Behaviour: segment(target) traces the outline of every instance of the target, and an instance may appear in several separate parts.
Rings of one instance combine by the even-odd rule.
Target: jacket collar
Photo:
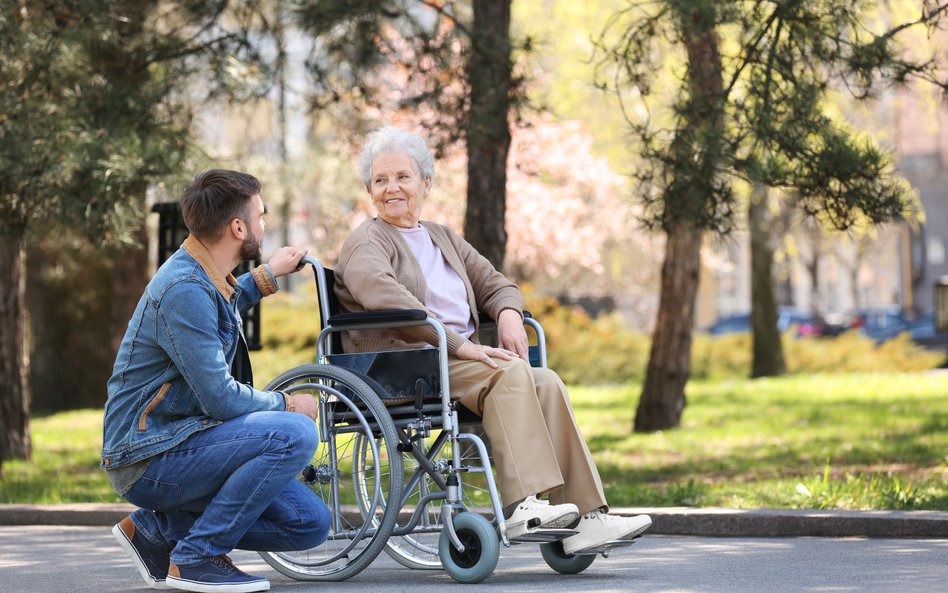
[[[230,273],[225,277],[221,276],[208,250],[200,240],[190,234],[185,240],[182,246],[191,257],[195,259],[212,281],[217,289],[228,302],[230,300],[235,291],[233,287],[237,284],[235,277]]]

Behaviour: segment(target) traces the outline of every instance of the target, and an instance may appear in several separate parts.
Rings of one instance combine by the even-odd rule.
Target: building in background
[[[897,149],[900,156],[899,170],[918,192],[925,214],[924,220],[916,227],[905,227],[902,239],[900,304],[906,310],[923,315],[933,313],[936,281],[948,274],[948,106],[930,97],[926,98],[916,93],[901,93],[896,99],[896,135]]]
[[[823,233],[802,221],[783,221],[775,271],[778,303],[834,320],[864,310],[899,309],[908,320],[933,315],[936,283],[948,273],[948,106],[929,95],[904,89],[880,104],[875,111],[875,117],[888,121],[890,137],[882,140],[895,150],[898,171],[918,193],[924,216],[917,222],[878,227],[872,238]],[[751,309],[749,236],[745,231],[736,231],[731,237],[716,241],[709,247],[703,268],[696,325],[700,328],[708,326],[717,319],[748,313]]]

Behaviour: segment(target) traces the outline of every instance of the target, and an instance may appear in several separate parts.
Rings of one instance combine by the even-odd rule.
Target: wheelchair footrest
[[[606,558],[611,550],[629,546],[635,543],[635,540],[642,536],[640,534],[630,539],[623,539],[613,540],[600,545],[584,549],[574,552],[575,555],[586,555],[601,554]]]
[[[570,529],[525,528],[521,525],[519,529],[512,530],[508,530],[507,537],[511,544],[518,543],[549,543],[556,542],[576,534],[577,531]]]

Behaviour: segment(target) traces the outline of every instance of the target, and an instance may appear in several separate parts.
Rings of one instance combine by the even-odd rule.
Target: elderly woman
[[[578,533],[563,540],[564,551],[569,555],[613,540],[634,538],[651,525],[649,516],[621,517],[607,514],[608,508],[597,469],[575,421],[565,386],[552,370],[531,367],[527,361],[528,342],[522,321],[523,298],[517,286],[496,270],[472,246],[446,226],[421,219],[422,206],[432,186],[434,165],[432,153],[420,137],[395,127],[383,127],[370,136],[359,161],[361,177],[379,215],[356,228],[343,244],[336,271],[336,294],[343,309],[354,312],[387,309],[423,309],[443,323],[446,332],[452,397],[483,418],[483,427],[491,443],[498,482],[510,530],[516,532],[532,521],[549,528],[573,527]],[[351,352],[414,348],[436,343],[437,335],[429,326],[349,333],[344,346]],[[483,345],[477,342],[479,310],[497,321],[499,347]]]

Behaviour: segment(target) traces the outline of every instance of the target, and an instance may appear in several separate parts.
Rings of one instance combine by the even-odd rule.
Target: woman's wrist
[[[509,307],[502,309],[498,315],[498,319],[507,312],[510,311],[517,315],[522,322],[523,320],[523,315],[522,311],[513,307]]]

